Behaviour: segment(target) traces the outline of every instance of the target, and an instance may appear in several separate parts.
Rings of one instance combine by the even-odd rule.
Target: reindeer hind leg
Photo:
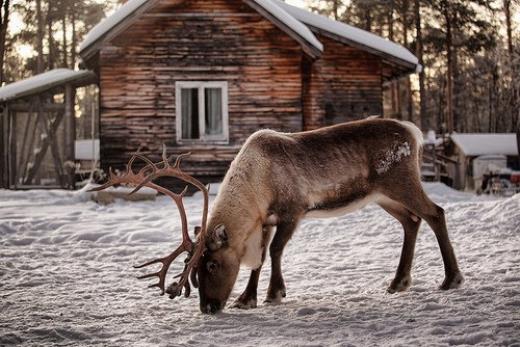
[[[438,242],[444,264],[445,278],[440,287],[443,290],[451,289],[459,287],[464,281],[463,277],[459,270],[455,254],[448,235],[448,231],[446,225],[444,210],[442,208],[431,201],[424,191],[419,180],[412,179],[399,185],[393,185],[390,189],[386,188],[383,193],[389,198],[402,204],[404,207],[415,215],[425,220],[432,229]]]
[[[416,240],[418,231],[421,223],[421,219],[414,215],[401,204],[392,200],[385,200],[378,203],[383,209],[399,221],[403,227],[404,233],[404,239],[398,267],[395,276],[387,290],[390,293],[405,291],[411,284],[411,271],[413,260]]]

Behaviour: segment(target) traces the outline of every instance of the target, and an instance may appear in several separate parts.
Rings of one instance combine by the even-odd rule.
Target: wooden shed
[[[448,153],[454,161],[448,165],[448,173],[453,181],[453,187],[460,190],[477,190],[480,186],[482,179],[482,174],[486,171],[478,168],[488,162],[495,166],[498,161],[503,161],[502,168],[508,168],[514,170],[520,170],[520,162],[519,151],[520,145],[517,140],[517,134],[513,133],[465,133],[463,134],[453,134],[450,138],[450,146],[448,146]]]
[[[97,83],[95,74],[89,71],[74,71],[67,69],[56,69],[0,88],[0,187],[12,189],[49,188],[66,188],[75,189],[75,155],[74,151],[76,136],[76,130],[75,93],[77,88]]]
[[[209,181],[221,178],[247,137],[258,129],[267,128],[290,132],[306,130],[383,113],[383,82],[416,72],[420,67],[416,57],[403,47],[365,31],[274,0],[131,0],[91,31],[81,46],[80,52],[86,68],[94,70],[99,79],[100,99],[100,139],[102,168],[121,168],[138,148],[147,155],[158,155],[164,143],[170,154],[193,152],[185,166],[187,171]]]

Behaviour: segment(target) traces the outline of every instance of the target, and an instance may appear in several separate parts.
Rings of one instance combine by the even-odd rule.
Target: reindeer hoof
[[[263,301],[267,304],[276,305],[281,303],[282,299],[286,297],[286,292],[285,288],[284,288],[272,293],[270,290],[265,301]]]
[[[257,307],[257,299],[255,298],[244,299],[240,297],[233,303],[232,307],[234,308],[243,309],[252,309]]]
[[[456,273],[455,275],[447,276],[444,280],[439,289],[444,290],[455,289],[460,287],[464,282],[464,278],[461,273]]]
[[[411,278],[412,277],[408,276],[400,279],[395,278],[387,289],[387,292],[391,294],[398,292],[402,292],[407,290],[410,287],[411,283]]]

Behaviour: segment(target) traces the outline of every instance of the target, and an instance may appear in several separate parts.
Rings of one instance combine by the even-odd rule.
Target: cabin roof
[[[85,39],[80,46],[80,54],[84,55],[86,51],[109,34],[116,27],[123,24],[128,19],[132,18],[135,13],[139,11],[144,11],[159,1],[155,0],[129,0],[110,16],[104,19],[91,30],[87,35]],[[319,52],[323,52],[323,46],[308,27],[293,17],[271,0],[246,0],[245,2],[272,21],[277,21],[288,29],[300,39],[301,39],[315,50]]]
[[[95,75],[93,72],[86,70],[81,70],[77,71],[61,68],[60,69],[56,69],[22,80],[12,83],[0,88],[0,102],[4,102],[36,94],[53,88],[62,85],[69,83],[86,85],[92,83],[95,79]]]
[[[355,46],[372,53],[389,57],[392,61],[418,71],[422,68],[417,59],[410,51],[400,45],[369,32],[290,5],[278,0],[243,0],[270,20],[281,23],[298,38],[302,40],[320,54],[323,50],[323,45],[316,37],[312,31],[318,31],[330,34],[332,38]],[[159,0],[130,0],[110,16],[103,20],[90,31],[80,46],[80,53],[83,57],[92,55],[92,50],[97,51],[96,44],[109,35],[112,30],[137,16]]]
[[[500,133],[496,134],[484,133],[481,134],[471,133],[465,134],[454,134],[450,137],[457,147],[467,156],[494,155],[504,155],[515,156],[519,154],[518,152],[517,139],[516,134],[512,133]]]
[[[306,10],[290,5],[279,0],[270,0],[276,2],[282,8],[292,16],[303,23],[313,28],[319,29],[331,34],[336,35],[351,42],[355,45],[363,49],[367,50],[380,52],[409,63],[415,66],[418,73],[422,68],[417,57],[404,47],[389,40],[369,32],[342,22],[336,21],[324,16],[310,12]]]

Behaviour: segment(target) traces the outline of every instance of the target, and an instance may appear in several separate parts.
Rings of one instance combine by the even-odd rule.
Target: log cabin
[[[110,167],[121,170],[136,149],[156,160],[164,144],[170,154],[193,153],[183,165],[186,171],[207,182],[220,180],[247,137],[257,130],[267,128],[287,132],[296,132],[376,115],[383,116],[383,92],[384,84],[421,70],[417,58],[404,47],[361,29],[312,13],[277,0],[130,0],[91,30],[80,47],[81,68],[94,72],[99,90],[99,126],[101,167],[106,170]]]

